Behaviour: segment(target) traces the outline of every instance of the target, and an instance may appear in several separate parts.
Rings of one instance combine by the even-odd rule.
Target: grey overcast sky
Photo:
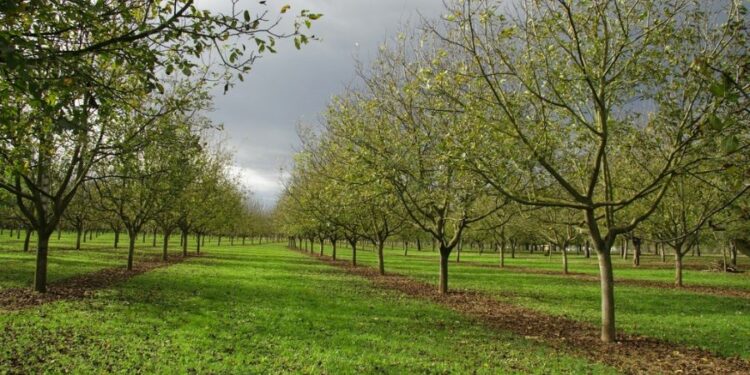
[[[303,8],[325,15],[314,23],[312,33],[319,37],[320,41],[312,42],[298,52],[290,41],[282,41],[277,55],[266,55],[257,61],[245,82],[239,83],[225,96],[220,92],[215,93],[215,111],[209,115],[217,123],[223,123],[229,148],[235,152],[235,169],[244,184],[253,191],[259,200],[268,205],[273,204],[281,189],[280,168],[288,166],[298,143],[296,131],[298,123],[316,123],[330,98],[343,90],[346,85],[355,82],[355,57],[365,63],[375,56],[380,45],[397,34],[404,22],[417,23],[420,14],[426,17],[436,17],[443,13],[442,0],[267,0],[269,10],[276,13],[285,4],[290,4],[294,14]],[[229,0],[203,0],[203,6],[219,9],[228,6]],[[257,0],[240,0],[240,7],[259,9]]]

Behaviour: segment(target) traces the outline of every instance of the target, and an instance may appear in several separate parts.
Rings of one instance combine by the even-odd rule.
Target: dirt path
[[[28,288],[10,288],[0,290],[0,310],[20,310],[64,299],[81,299],[94,294],[97,290],[106,288],[140,274],[159,268],[170,266],[185,261],[184,256],[171,257],[167,262],[159,260],[147,260],[134,263],[133,270],[129,271],[124,267],[117,267],[107,268],[91,273],[80,275],[54,282],[49,284],[47,293],[37,293]],[[192,255],[187,258],[196,256]]]
[[[333,260],[326,256],[322,257],[302,252],[328,264],[341,268],[351,274],[367,278],[377,286],[398,291],[410,296],[431,301],[450,308],[492,328],[510,332],[583,357],[615,367],[626,373],[637,374],[665,374],[669,373],[692,374],[750,374],[750,362],[737,358],[724,358],[703,350],[690,348],[645,337],[618,333],[619,342],[612,344],[604,344],[599,339],[599,330],[596,326],[567,318],[545,314],[526,308],[501,302],[486,294],[473,291],[454,291],[446,295],[440,295],[435,286],[393,273],[382,277],[374,268],[360,266],[353,268],[349,262]]]

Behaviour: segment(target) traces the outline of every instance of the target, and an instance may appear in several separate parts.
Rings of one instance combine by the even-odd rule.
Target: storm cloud
[[[281,41],[276,55],[266,55],[255,63],[251,72],[244,82],[240,82],[225,96],[220,90],[215,93],[215,110],[209,116],[216,122],[224,125],[228,146],[235,154],[235,166],[233,170],[260,201],[268,205],[273,204],[281,190],[282,168],[288,167],[298,144],[296,130],[299,123],[316,123],[330,98],[343,91],[346,86],[356,81],[355,59],[366,63],[375,56],[380,45],[397,34],[403,24],[418,22],[421,16],[431,18],[443,13],[443,3],[439,0],[362,0],[282,1],[268,0],[267,5],[270,12],[276,12],[285,4],[291,5],[292,10],[309,9],[324,16],[315,23],[311,32],[320,38],[298,51],[290,41]],[[205,6],[217,9],[227,5],[228,1],[204,1]],[[256,1],[241,2],[240,6],[260,9]]]

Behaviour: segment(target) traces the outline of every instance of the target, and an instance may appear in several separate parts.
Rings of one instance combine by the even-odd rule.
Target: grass
[[[460,315],[430,303],[414,300],[397,293],[374,288],[367,281],[284,249],[279,245],[208,247],[206,256],[137,276],[125,283],[99,292],[93,298],[81,301],[61,301],[22,311],[0,313],[0,372],[40,373],[47,372],[99,373],[103,372],[136,373],[438,373],[614,373],[613,369],[553,351],[534,341],[492,331],[468,321]],[[95,267],[101,259],[109,259],[109,252],[84,250],[79,253],[58,252],[53,263],[75,254]],[[6,268],[8,254],[18,254],[1,250],[0,265]],[[112,259],[122,262],[125,250],[119,250],[118,257]]]
[[[126,258],[128,242],[128,235],[121,235],[118,249],[113,248],[114,234],[108,233],[87,240],[81,244],[81,251],[75,250],[75,233],[64,232],[59,240],[55,233],[50,240],[50,249],[48,257],[48,281],[52,282],[81,274],[90,273],[105,268],[121,266],[126,264]],[[5,230],[0,237],[0,263],[3,267],[3,272],[0,272],[0,289],[5,288],[28,287],[32,285],[35,266],[35,258],[36,236],[31,237],[31,250],[23,253],[23,233],[20,239],[9,236],[9,231]],[[157,247],[152,247],[152,238],[148,237],[145,243],[139,238],[136,245],[136,261],[148,256],[156,256],[161,253],[160,238],[157,238]],[[170,251],[175,254],[179,253],[179,239],[175,242],[173,238]]]
[[[726,356],[738,356],[750,360],[750,300],[746,299],[704,295],[677,290],[616,285],[615,291],[616,297],[618,329],[636,334],[653,337],[676,343],[699,347]],[[599,284],[553,275],[541,275],[467,265],[452,261],[450,265],[450,287],[486,291],[500,300],[522,305],[546,313],[565,316],[595,324],[600,323]],[[437,253],[411,251],[407,257],[403,257],[403,250],[389,249],[385,255],[386,271],[399,273],[437,285],[439,272]],[[731,287],[739,283],[749,283],[750,279],[745,275],[723,275],[706,272],[703,277],[712,280],[714,284]],[[538,268],[549,259],[538,256],[518,259],[508,259],[507,264]],[[369,251],[359,251],[358,262],[373,267],[377,265],[376,253]],[[575,259],[571,258],[571,271],[591,270],[591,260]],[[481,255],[463,253],[461,262],[483,258],[482,262],[494,263],[497,258],[489,254]],[[631,270],[632,278],[658,276],[669,270]],[[341,247],[338,259],[350,259],[351,252]],[[695,281],[697,272],[691,272],[685,277],[688,283]],[[624,264],[619,264],[616,275],[623,273]],[[646,276],[640,276],[639,271],[645,271]],[[729,277],[737,277],[728,282]]]
[[[673,256],[666,256],[666,262],[661,262],[661,257],[648,254],[641,257],[641,263],[643,267],[637,268],[632,266],[632,259],[624,260],[617,255],[613,255],[613,264],[616,278],[637,280],[658,281],[669,283],[674,283],[675,272]],[[698,285],[733,288],[750,289],[750,273],[732,274],[699,270],[683,269],[683,277],[686,285]],[[558,253],[553,253],[550,258],[539,253],[532,255],[525,253],[517,253],[516,259],[511,259],[509,254],[506,254],[505,265],[520,267],[534,268],[562,272],[562,256]],[[595,255],[588,259],[582,256],[570,253],[569,258],[569,271],[594,275],[598,275],[598,264]],[[493,265],[499,264],[499,255],[494,253],[463,252],[460,260]],[[686,257],[684,261],[686,265],[696,265],[706,269],[713,263],[721,261],[721,256],[711,254],[700,257]],[[750,268],[750,261],[740,255],[738,259],[738,265],[742,268]],[[430,253],[422,252],[411,252],[411,255],[431,257]]]

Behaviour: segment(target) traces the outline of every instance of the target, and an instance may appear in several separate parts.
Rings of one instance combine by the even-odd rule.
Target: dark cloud
[[[388,39],[393,37],[405,22],[417,23],[420,16],[435,17],[443,12],[443,3],[438,0],[362,0],[280,1],[268,0],[268,8],[276,13],[284,4],[290,4],[293,10],[308,9],[325,15],[315,23],[312,32],[321,39],[297,51],[290,41],[281,42],[278,55],[267,55],[258,61],[244,83],[239,83],[226,95],[216,92],[216,111],[210,115],[217,122],[224,124],[229,145],[236,153],[236,171],[245,177],[242,178],[264,203],[272,204],[280,190],[280,168],[288,165],[298,143],[296,129],[299,122],[316,123],[328,100],[355,80],[355,58],[366,62],[376,54],[379,46]],[[218,9],[230,2],[204,1],[203,5]],[[240,6],[255,6],[256,1],[240,2]]]

